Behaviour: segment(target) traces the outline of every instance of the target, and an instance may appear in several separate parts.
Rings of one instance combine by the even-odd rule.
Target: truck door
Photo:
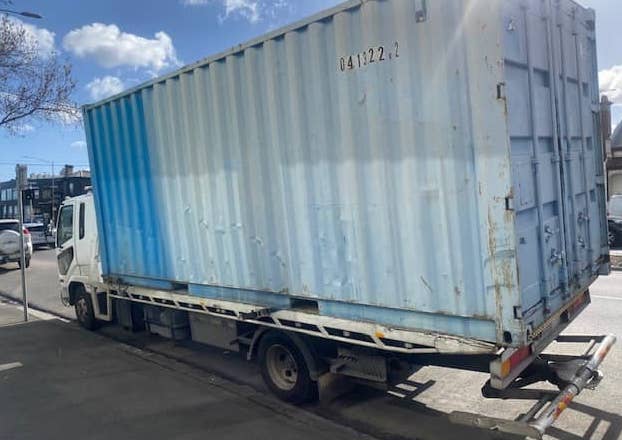
[[[88,275],[88,268],[90,264],[92,255],[91,248],[92,245],[89,239],[92,234],[91,230],[87,235],[87,220],[86,222],[87,212],[85,201],[81,201],[75,205],[78,211],[76,216],[77,222],[75,232],[78,236],[74,236],[75,248],[75,259],[82,275]]]
[[[67,275],[74,261],[75,252],[74,239],[74,205],[66,205],[61,208],[58,219],[56,244],[57,250],[57,258],[59,273],[62,276]]]

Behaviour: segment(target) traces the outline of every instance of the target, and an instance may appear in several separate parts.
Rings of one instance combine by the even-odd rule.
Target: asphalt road
[[[142,351],[97,334],[83,331],[74,323],[36,319],[28,323],[0,326],[0,406],[0,438],[13,440],[32,439],[189,439],[210,438],[240,440],[249,438],[271,440],[276,438],[306,440],[342,440],[367,437],[347,428],[294,407],[284,405],[273,398],[164,357]],[[0,316],[11,316],[11,306],[0,303]]]
[[[425,366],[410,379],[419,383],[434,382],[432,387],[418,394],[413,383],[404,383],[389,394],[360,387],[331,402],[308,406],[304,410],[374,436],[387,439],[494,438],[508,439],[513,437],[451,424],[448,415],[452,411],[478,412],[501,418],[514,418],[531,406],[526,402],[482,399],[480,389],[487,375]],[[587,390],[579,396],[548,433],[547,438],[564,439],[599,439],[612,440],[622,438],[622,360],[622,341],[614,348],[602,367],[605,378],[595,392]],[[238,355],[190,343],[181,344],[142,334],[130,334],[115,327],[103,327],[99,333],[180,361],[244,386],[248,386],[262,394],[267,393],[255,364],[243,361]],[[591,288],[593,303],[568,329],[567,334],[600,334],[609,333],[622,334],[622,272],[615,272],[610,276],[600,278]],[[29,301],[36,306],[72,317],[74,312],[61,305],[58,295],[53,251],[39,251],[35,255],[28,273]],[[0,265],[0,292],[20,298],[19,270],[2,270]],[[566,348],[553,346],[552,351],[563,352]],[[571,347],[575,353],[580,347]]]
[[[73,310],[63,306],[60,300],[58,284],[58,280],[56,272],[57,268],[56,258],[54,249],[44,249],[35,251],[31,261],[30,267],[25,271],[26,277],[28,297],[28,301],[37,307],[41,309],[65,316],[71,319],[75,318]],[[9,263],[0,266],[0,293],[10,296],[19,300],[22,298],[21,287],[21,280],[20,271],[16,263]]]

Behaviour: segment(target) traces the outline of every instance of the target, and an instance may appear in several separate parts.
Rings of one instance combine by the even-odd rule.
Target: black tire
[[[83,286],[77,286],[76,291],[74,305],[77,320],[81,326],[88,330],[94,330],[98,328],[98,322],[95,317],[91,297],[85,290]]]
[[[310,378],[308,367],[301,352],[294,342],[284,333],[276,331],[270,331],[259,340],[258,357],[261,369],[261,373],[264,381],[270,390],[281,400],[295,404],[307,403],[317,399],[318,392],[317,383]]]

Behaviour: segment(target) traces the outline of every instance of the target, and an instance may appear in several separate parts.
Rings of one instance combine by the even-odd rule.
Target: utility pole
[[[52,188],[51,192],[52,196],[51,207],[51,218],[50,220],[54,225],[56,221],[55,208],[55,170],[54,163],[52,160],[51,164],[52,176]]]
[[[27,184],[27,166],[18,164],[16,167],[16,186],[18,202],[19,220],[20,246],[20,262],[21,276],[22,294],[24,317],[24,321],[28,321],[28,306],[26,288],[25,268],[26,264],[24,229],[23,223],[24,219],[23,204],[23,191]]]

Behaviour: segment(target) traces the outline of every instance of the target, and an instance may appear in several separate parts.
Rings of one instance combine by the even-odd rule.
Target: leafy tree
[[[57,52],[44,53],[40,50],[38,42],[19,21],[13,20],[4,15],[0,20],[0,126],[12,134],[19,133],[21,127],[29,121],[44,120],[55,122],[77,122],[79,118],[78,108],[70,99],[76,83],[72,77],[71,66],[68,62],[60,60]]]

